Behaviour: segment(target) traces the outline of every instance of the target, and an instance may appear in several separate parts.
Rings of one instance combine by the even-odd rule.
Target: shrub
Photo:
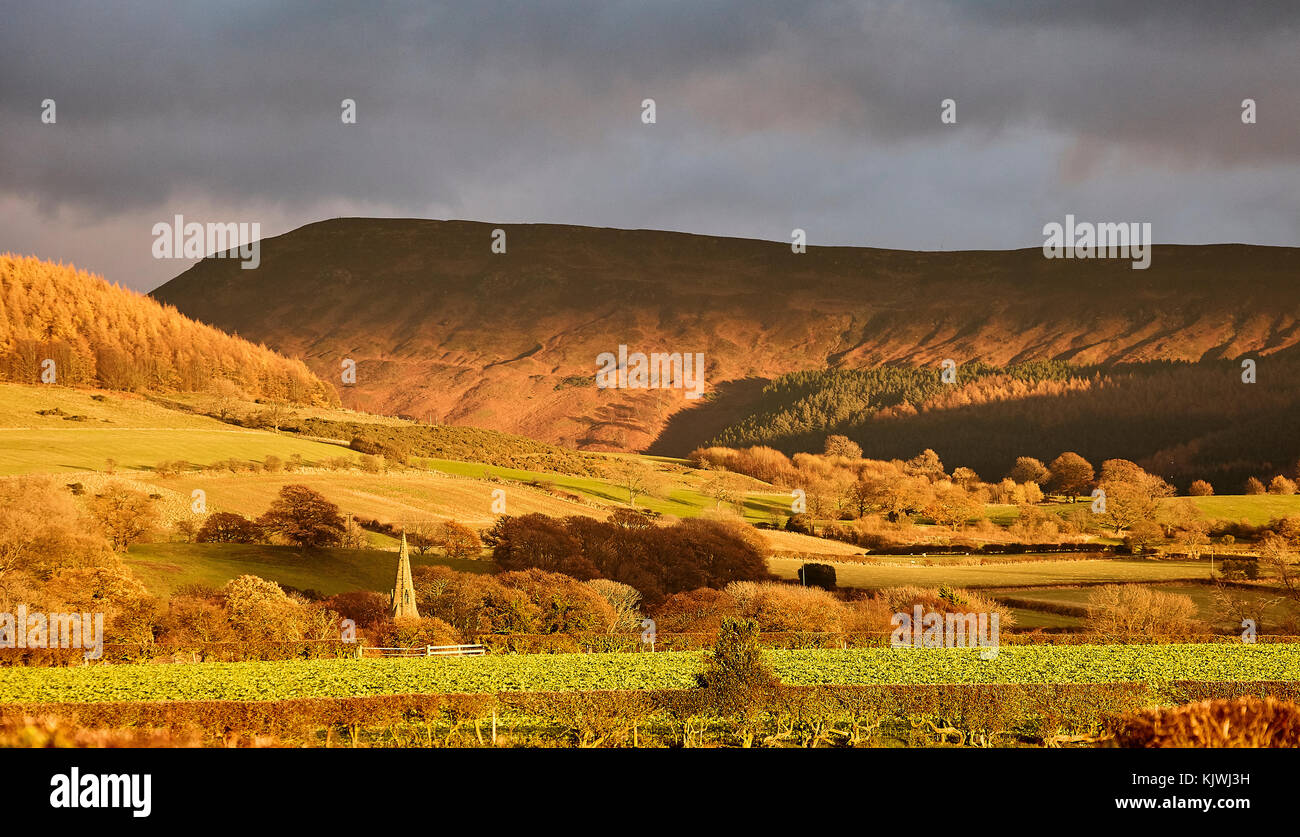
[[[801,534],[812,535],[816,535],[815,526],[811,517],[805,513],[799,513],[791,516],[787,519],[785,527],[788,531],[796,532]]]
[[[734,597],[724,591],[711,588],[702,588],[694,590],[678,592],[668,597],[654,612],[657,630],[666,633],[713,633],[719,630],[724,619],[739,616],[739,607]]]
[[[835,590],[837,578],[834,566],[822,563],[805,563],[798,569],[798,578],[803,585],[809,587],[816,587],[827,590]]]
[[[1102,636],[1120,639],[1146,638],[1173,638],[1185,636],[1193,631],[1196,608],[1191,598],[1185,595],[1164,593],[1139,585],[1103,585],[1092,589],[1088,598],[1089,628]]]
[[[1190,496],[1210,496],[1214,494],[1212,485],[1207,480],[1199,479],[1192,482],[1188,492]]]
[[[846,606],[832,594],[816,587],[801,587],[777,583],[760,583],[744,581],[731,583],[725,590],[736,602],[742,618],[753,621],[761,631],[779,632],[784,631],[816,631],[837,632],[841,630],[846,613]]]
[[[710,702],[720,713],[727,714],[742,713],[762,704],[779,686],[779,680],[763,660],[758,645],[758,625],[751,619],[725,619],[721,626],[717,642],[703,672],[698,678],[700,686],[710,692]]]
[[[1232,700],[1208,700],[1176,707],[1146,709],[1124,717],[1117,725],[1116,745],[1127,748],[1300,748],[1300,705],[1267,697],[1246,696]]]
[[[369,628],[388,619],[389,609],[388,597],[380,593],[369,591],[353,591],[334,595],[324,602],[325,606],[338,613],[344,618],[353,620],[359,628]]]
[[[232,512],[216,512],[207,517],[195,535],[196,543],[258,543],[263,537],[263,531],[258,524]]]
[[[442,619],[435,617],[425,616],[414,619],[385,620],[375,623],[371,630],[371,634],[376,644],[381,647],[411,647],[433,645],[455,645],[461,643],[462,635],[457,629]]]
[[[1282,475],[1277,475],[1271,481],[1268,488],[1268,493],[1278,495],[1294,495],[1296,492],[1296,483],[1290,479]]]

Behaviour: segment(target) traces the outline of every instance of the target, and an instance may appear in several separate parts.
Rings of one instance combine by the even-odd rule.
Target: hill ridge
[[[938,364],[944,358],[998,364],[1044,359],[1089,364],[1263,356],[1300,344],[1300,249],[1236,244],[1154,245],[1150,269],[1135,272],[1127,260],[1047,260],[1040,250],[908,251],[846,246],[811,246],[801,255],[780,241],[558,224],[499,224],[479,220],[325,219],[263,242],[261,268],[244,272],[227,260],[205,259],[152,293],[183,312],[300,358],[335,385],[348,406],[435,421],[478,425],[589,449],[640,450],[652,446],[674,414],[694,407],[676,390],[596,390],[596,356],[624,344],[632,351],[704,351],[710,391],[753,393],[738,383],[806,369]],[[738,400],[712,406],[711,427],[729,410],[739,419],[751,406]],[[345,357],[357,362],[357,386],[342,386],[337,370]],[[690,412],[674,421],[675,446],[708,438],[682,429]],[[506,230],[506,254],[491,253],[491,230]]]

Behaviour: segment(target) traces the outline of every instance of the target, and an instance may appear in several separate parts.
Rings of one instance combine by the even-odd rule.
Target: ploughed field
[[[268,700],[420,693],[572,692],[598,690],[656,690],[692,688],[706,656],[697,652],[501,655],[466,658],[327,660],[230,663],[101,665],[61,668],[0,668],[0,702],[93,702],[116,701]],[[1060,684],[1281,681],[1300,682],[1300,644],[1169,644],[1145,645],[1003,646],[993,659],[982,659],[980,649],[927,649],[767,650],[762,655],[785,685]]]

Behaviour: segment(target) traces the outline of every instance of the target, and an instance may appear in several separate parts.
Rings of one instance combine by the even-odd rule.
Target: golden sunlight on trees
[[[115,483],[106,487],[102,493],[93,498],[91,505],[92,513],[115,550],[124,551],[132,544],[141,540],[152,528],[157,519],[148,494]]]
[[[345,536],[345,524],[338,507],[319,493],[305,485],[291,484],[282,487],[270,508],[256,523],[267,532],[279,536],[289,543],[301,548],[330,546],[339,544]]]
[[[316,377],[301,363],[191,319],[148,297],[111,284],[93,274],[34,258],[0,254],[0,380],[39,384],[45,358],[55,361],[56,384],[144,392],[213,392],[218,402],[236,395],[305,404],[336,405],[339,399],[332,386]]]

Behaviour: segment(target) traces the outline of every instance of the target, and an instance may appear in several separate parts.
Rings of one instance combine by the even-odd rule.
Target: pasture
[[[1153,582],[1210,579],[1210,561],[1168,561],[1117,559],[1091,560],[1059,560],[1053,556],[1040,561],[1021,561],[1006,564],[925,566],[918,557],[914,565],[897,564],[898,556],[892,556],[889,564],[835,563],[838,587],[870,589],[910,585],[935,588],[945,585],[971,589],[1022,586],[1054,586],[1075,584]],[[772,571],[782,579],[796,579],[801,559],[775,557],[768,561]]]
[[[395,552],[382,550],[324,549],[299,550],[292,547],[245,544],[209,544],[160,543],[134,545],[123,558],[135,576],[155,595],[168,595],[184,585],[202,584],[218,588],[239,575],[251,574],[300,590],[315,590],[327,595],[356,590],[388,592],[393,586],[397,561]],[[458,560],[432,554],[422,556],[411,550],[412,567],[437,565],[446,566],[460,572],[490,572],[494,565],[490,560]]]

